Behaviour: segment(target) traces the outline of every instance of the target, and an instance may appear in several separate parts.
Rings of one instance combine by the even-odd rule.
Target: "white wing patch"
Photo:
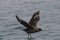
[[[33,18],[35,19],[40,15],[37,15]]]

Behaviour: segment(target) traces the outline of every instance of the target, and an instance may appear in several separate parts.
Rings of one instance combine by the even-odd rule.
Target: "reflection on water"
[[[60,40],[60,0],[0,0],[0,40]],[[29,20],[36,10],[40,10],[40,16],[41,18],[38,24],[38,27],[43,29],[43,31],[36,33],[32,34],[33,39],[29,38],[31,39],[27,39],[27,33],[22,30],[23,28],[24,30],[24,26],[18,23],[15,17],[15,15],[17,15],[22,19],[27,21],[28,23],[28,19]]]

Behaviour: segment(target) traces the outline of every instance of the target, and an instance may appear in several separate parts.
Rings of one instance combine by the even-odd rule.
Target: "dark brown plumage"
[[[18,21],[19,22],[26,27],[28,28],[23,30],[28,33],[28,37],[30,35],[31,37],[31,33],[33,33],[41,31],[42,29],[37,27],[37,24],[40,19],[39,14],[40,11],[38,11],[34,13],[31,19],[28,23],[25,21],[21,19],[19,19],[19,18],[16,14],[16,17]]]

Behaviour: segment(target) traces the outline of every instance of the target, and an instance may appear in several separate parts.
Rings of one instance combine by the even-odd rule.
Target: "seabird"
[[[31,33],[33,33],[41,31],[42,29],[37,27],[37,24],[40,19],[39,12],[40,14],[40,11],[36,11],[33,15],[29,22],[28,23],[25,21],[21,19],[16,15],[16,19],[19,20],[17,21],[26,27],[27,28],[23,30],[27,33],[28,33],[28,38],[31,37]]]

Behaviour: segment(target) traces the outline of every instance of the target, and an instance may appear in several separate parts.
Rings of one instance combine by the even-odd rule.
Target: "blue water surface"
[[[60,40],[60,0],[0,0],[0,40]],[[18,24],[20,23],[16,20],[15,15],[17,15],[22,19],[28,22],[33,14],[34,14],[34,12],[38,11],[36,10],[40,10],[40,16],[41,18],[39,22],[38,23],[38,27],[43,29],[43,31],[36,33],[32,34],[32,37],[35,39],[27,39],[28,36],[26,32],[22,31],[23,28],[24,30],[24,26],[20,24]]]

